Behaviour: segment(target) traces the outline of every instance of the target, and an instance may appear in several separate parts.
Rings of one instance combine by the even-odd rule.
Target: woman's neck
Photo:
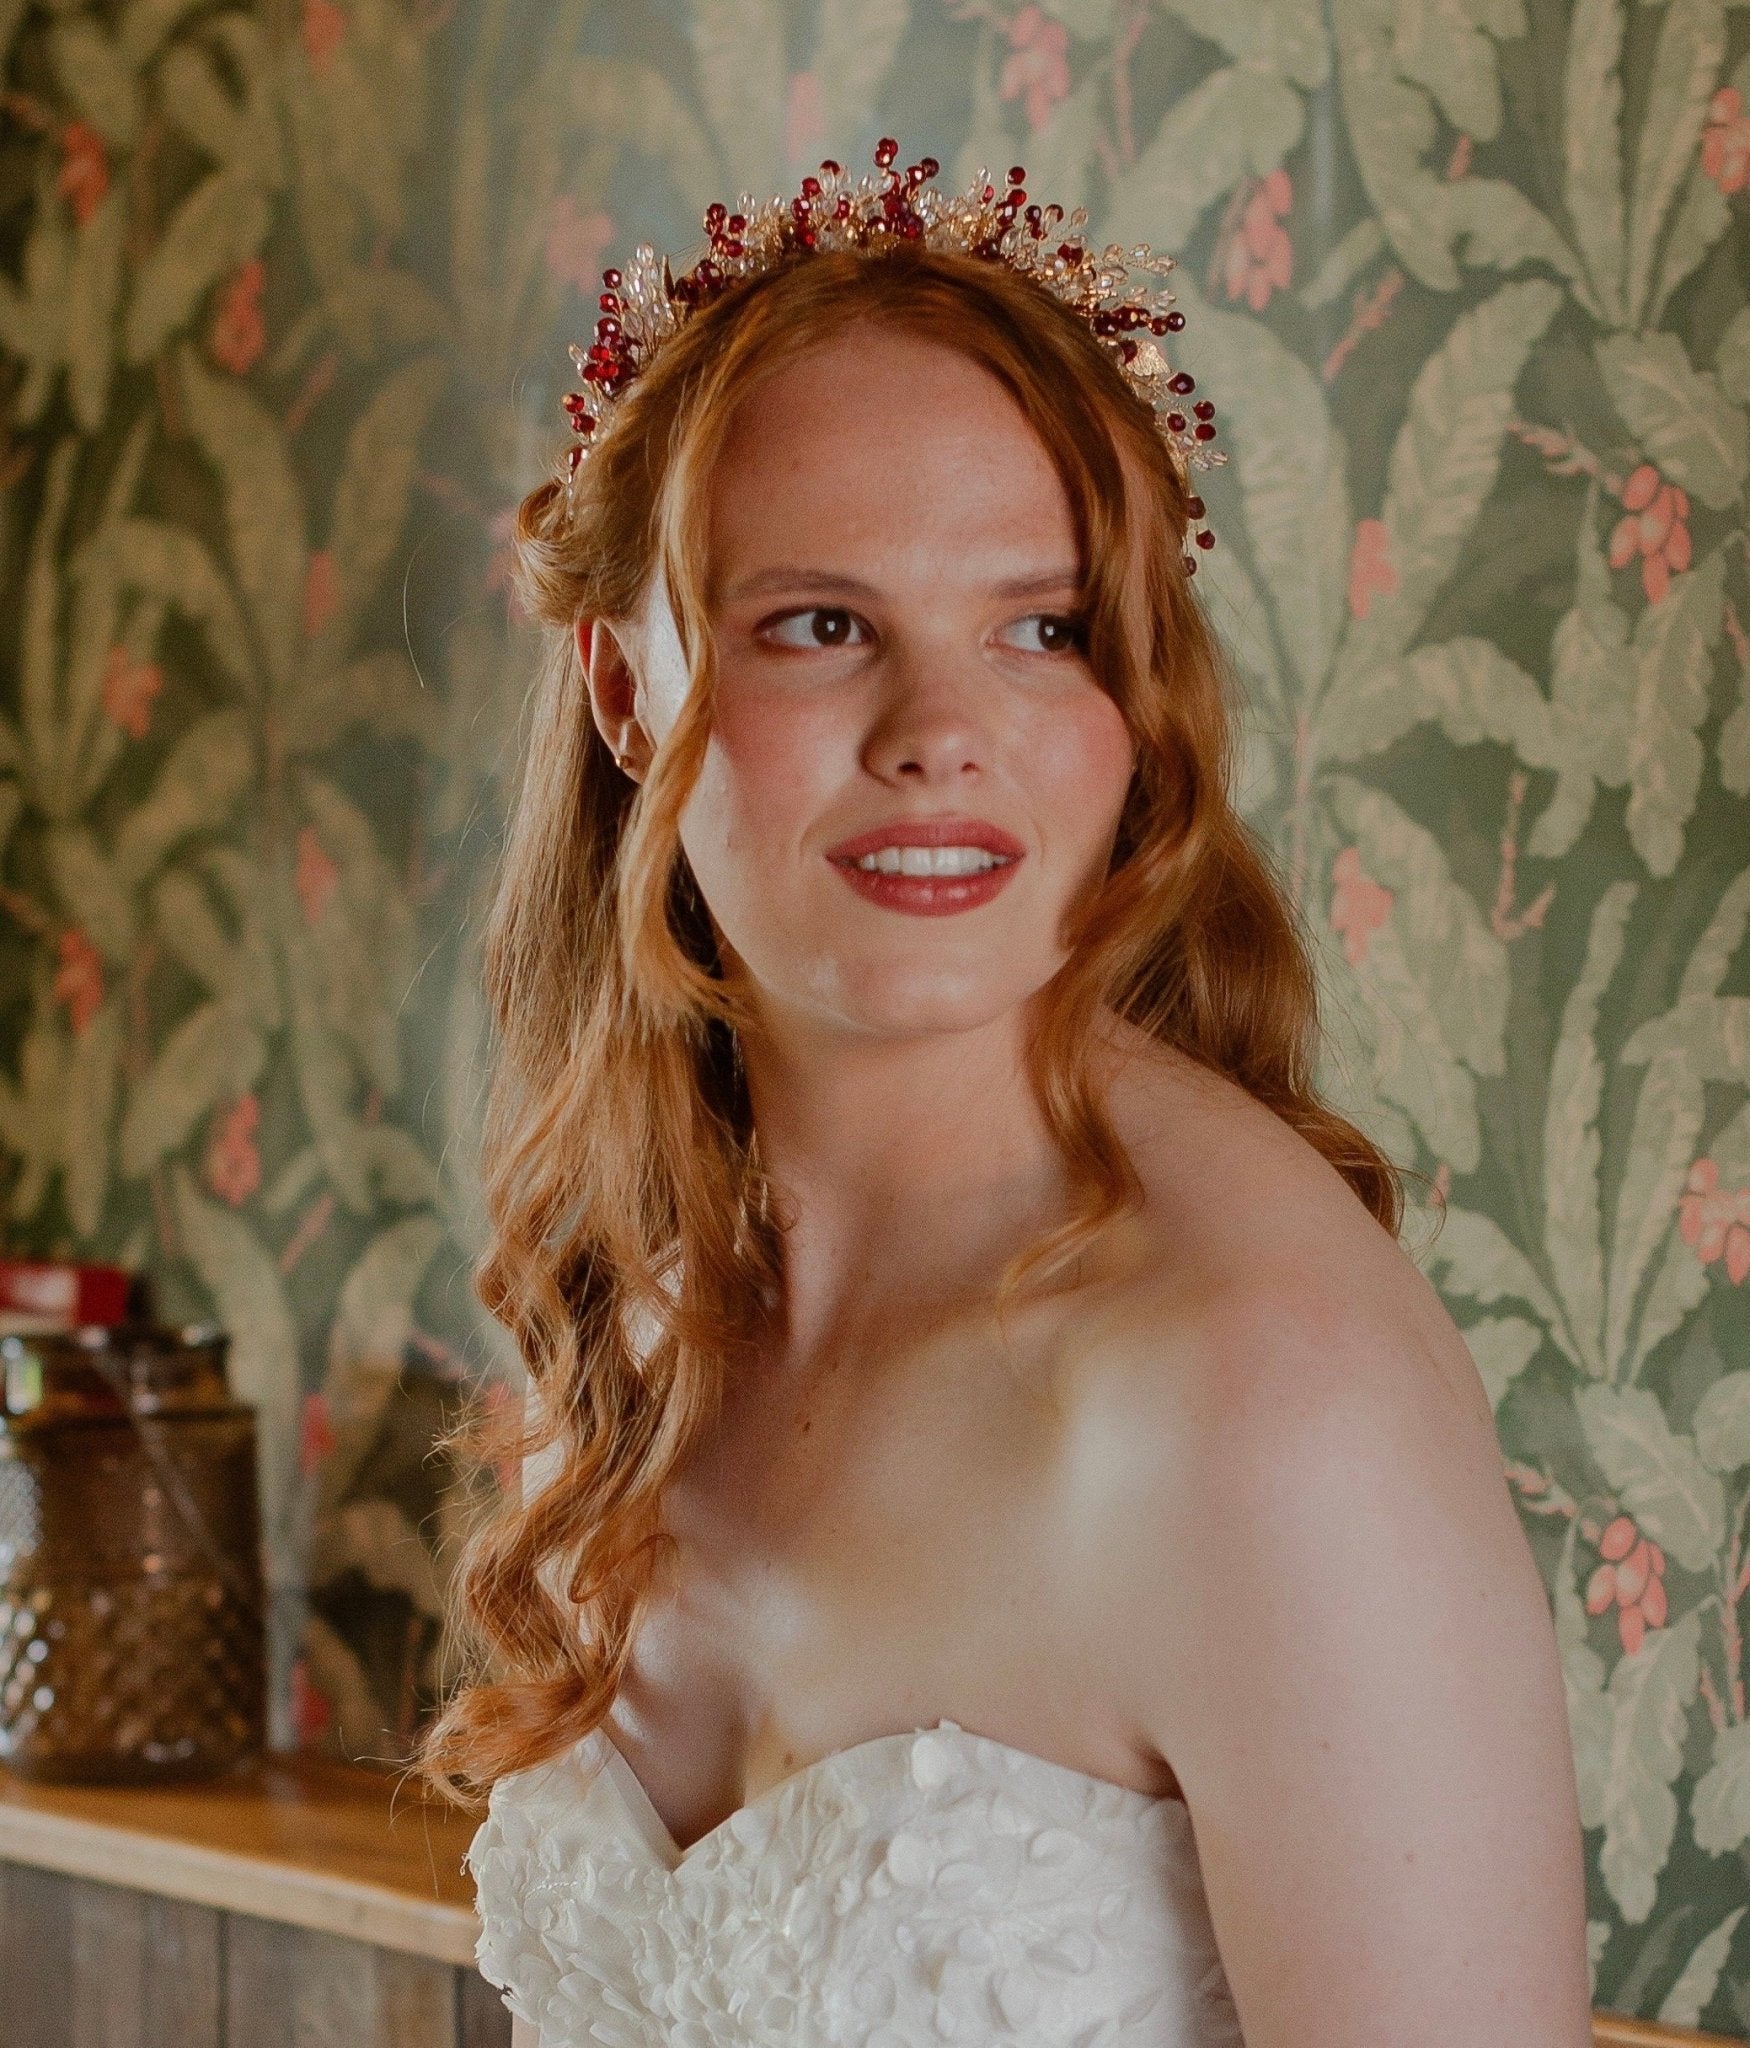
[[[743,1054],[762,1161],[773,1184],[785,1230],[785,1301],[781,1343],[789,1360],[806,1363],[846,1329],[934,1305],[949,1306],[993,1285],[1006,1259],[1064,1213],[1068,1190],[1063,1163],[1028,1082],[1020,1012],[968,1031],[882,1039],[788,1022],[745,1034]]]

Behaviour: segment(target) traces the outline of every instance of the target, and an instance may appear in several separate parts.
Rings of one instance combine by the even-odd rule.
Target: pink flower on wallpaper
[[[156,663],[134,660],[125,646],[117,642],[108,652],[102,683],[102,702],[108,719],[135,740],[143,740],[149,732],[153,705],[164,686],[163,669]]]
[[[1069,95],[1068,36],[1064,25],[1048,16],[1040,6],[1028,0],[1009,27],[1010,51],[1000,75],[1000,96],[1006,102],[1023,97],[1030,128],[1036,131],[1047,123],[1055,106]]]
[[[1667,1563],[1660,1547],[1642,1535],[1629,1515],[1617,1515],[1602,1533],[1599,1545],[1602,1560],[1588,1582],[1585,1603],[1588,1613],[1599,1616],[1615,1605],[1620,1639],[1625,1653],[1633,1656],[1641,1648],[1647,1630],[1664,1626],[1669,1609],[1663,1579]]]
[[[326,71],[334,53],[345,39],[348,28],[348,19],[345,13],[330,0],[304,0],[301,27],[303,47],[312,69],[320,76]]]
[[[89,123],[74,120],[61,131],[62,160],[57,182],[57,192],[68,200],[77,223],[82,226],[87,223],[107,192],[111,181],[107,151],[101,135]]]
[[[307,1659],[300,1657],[293,1664],[290,1675],[290,1714],[296,1741],[301,1748],[314,1747],[334,1721],[334,1705],[310,1676]]]
[[[206,1155],[205,1172],[209,1190],[233,1207],[241,1207],[260,1186],[262,1167],[256,1135],[261,1115],[259,1099],[252,1091],[238,1098],[223,1114],[216,1114]]]
[[[1333,892],[1330,911],[1331,928],[1343,937],[1345,957],[1353,967],[1364,963],[1371,935],[1387,922],[1394,900],[1393,892],[1376,882],[1363,868],[1358,846],[1343,848],[1333,863]]]
[[[1290,286],[1293,254],[1291,238],[1281,223],[1292,207],[1292,185],[1288,172],[1279,167],[1255,185],[1245,205],[1238,227],[1228,242],[1224,264],[1224,280],[1229,300],[1245,297],[1253,312],[1263,312],[1273,292]]]
[[[1678,1204],[1679,1233],[1704,1266],[1721,1260],[1730,1282],[1740,1286],[1750,1275],[1750,1185],[1733,1189],[1720,1187],[1720,1164],[1709,1156],[1692,1163],[1685,1192]]]
[[[1370,518],[1358,521],[1352,550],[1348,581],[1348,601],[1351,614],[1358,619],[1366,619],[1375,594],[1390,594],[1398,589],[1398,576],[1389,556],[1389,535],[1382,520]]]
[[[1709,124],[1703,132],[1700,148],[1703,173],[1728,197],[1750,186],[1750,114],[1746,114],[1739,89],[1729,85],[1720,88],[1714,95],[1709,109]]]
[[[307,1395],[301,1411],[299,1441],[299,1467],[303,1477],[311,1476],[335,1447],[336,1439],[327,1396],[318,1390]]]
[[[337,609],[339,596],[335,557],[330,549],[313,551],[308,561],[303,603],[303,629],[306,637],[313,637],[327,625]]]
[[[813,158],[827,138],[820,78],[813,70],[792,74],[787,94],[785,120],[785,145],[787,162],[794,168]]]
[[[543,260],[548,273],[556,282],[569,283],[591,299],[600,291],[601,260],[615,234],[614,223],[609,215],[599,210],[580,216],[573,196],[561,193],[551,204],[543,247]]]
[[[339,870],[324,848],[313,826],[305,825],[297,836],[294,886],[306,924],[313,927],[318,923],[333,897],[339,882]]]
[[[265,263],[256,257],[243,264],[220,291],[208,337],[208,349],[215,362],[235,375],[243,376],[263,354],[266,344],[266,332],[261,300],[265,282]]]
[[[1630,475],[1621,492],[1624,514],[1613,531],[1609,547],[1610,567],[1621,570],[1639,555],[1643,588],[1649,603],[1658,604],[1669,592],[1671,576],[1688,568],[1693,556],[1687,521],[1690,508],[1686,493],[1676,485],[1662,482],[1656,467],[1643,463]]]
[[[69,928],[60,935],[57,948],[58,963],[52,986],[53,997],[66,1006],[74,1034],[79,1037],[86,1031],[102,1003],[104,988],[103,968],[100,953],[84,933],[75,928]]]

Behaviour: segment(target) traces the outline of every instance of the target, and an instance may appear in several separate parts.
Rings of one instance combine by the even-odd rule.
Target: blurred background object
[[[139,1783],[215,1776],[259,1756],[265,1739],[265,1647],[254,1416],[230,1399],[225,1370],[226,1336],[211,1328],[177,1332],[135,1325],[0,1337],[5,1399],[0,1421],[0,1761],[20,1776],[53,1781]]]

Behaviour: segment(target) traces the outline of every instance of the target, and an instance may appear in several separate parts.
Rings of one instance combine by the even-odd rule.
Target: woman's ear
[[[573,628],[595,725],[623,771],[634,780],[642,780],[652,754],[649,741],[637,717],[637,678],[620,632],[605,620],[580,617]]]

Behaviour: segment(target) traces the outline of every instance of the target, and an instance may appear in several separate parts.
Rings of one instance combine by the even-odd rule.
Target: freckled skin
[[[1108,861],[1133,762],[1122,718],[1080,655],[1038,622],[1074,613],[1079,565],[1065,491],[1013,400],[981,367],[923,339],[860,328],[780,371],[737,417],[711,488],[711,564],[720,688],[705,768],[682,817],[685,852],[758,1014],[742,1048],[761,1142],[786,1227],[785,1302],[770,1341],[664,1505],[680,1556],[644,1627],[609,1729],[683,1844],[819,1756],[940,1717],[1114,1783],[1189,1800],[1217,1931],[1251,2048],[1503,2048],[1525,2040],[1583,2048],[1587,2032],[1582,1865],[1559,1670],[1542,1586],[1505,1491],[1488,1404],[1462,1339],[1430,1286],[1313,1148],[1238,1087],[1106,1018],[1093,1048],[1146,1199],[1068,1292],[995,1324],[982,1301],[1006,1258],[1065,1213],[1063,1170],[1021,1072],[1026,1006],[1060,966],[1063,910]],[[859,898],[824,857],[837,841],[896,817],[985,818],[1021,840],[1026,857],[995,900],[953,917],[912,917]],[[689,686],[661,588],[631,621],[578,623],[596,723],[641,776]]]

